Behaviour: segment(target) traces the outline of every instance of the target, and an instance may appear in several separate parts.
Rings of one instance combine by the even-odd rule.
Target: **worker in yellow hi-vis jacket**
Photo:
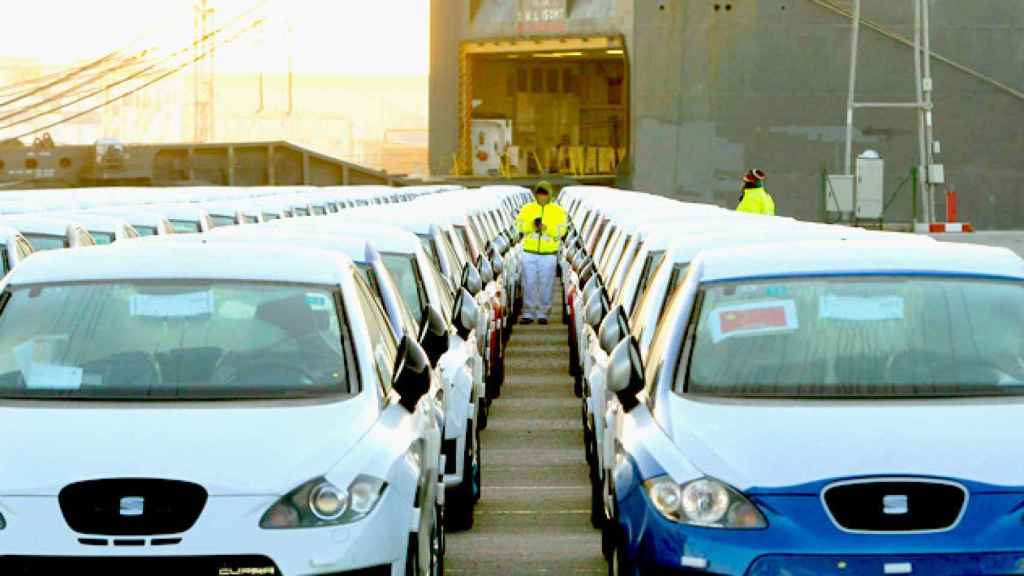
[[[765,172],[759,169],[755,169],[748,172],[744,177],[744,185],[741,200],[736,209],[739,212],[767,215],[771,216],[775,215],[775,205],[773,199],[766,191],[764,187]]]
[[[535,201],[524,206],[517,217],[517,226],[525,236],[523,247],[523,274],[524,304],[521,323],[530,324],[535,320],[542,324],[548,324],[547,314],[550,307],[557,265],[557,255],[561,241],[567,231],[567,218],[563,208],[551,202],[553,187],[549,182],[541,181],[534,188]]]

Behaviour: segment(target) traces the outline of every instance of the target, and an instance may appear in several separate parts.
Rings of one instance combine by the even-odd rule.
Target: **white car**
[[[274,226],[250,227],[246,235],[263,232],[265,237],[273,238],[279,234],[282,241],[315,243],[315,235],[328,238],[339,249],[344,244],[352,258],[378,270],[374,274],[381,280],[380,293],[386,309],[392,310],[394,320],[424,335],[425,329],[444,334],[443,349],[432,352],[444,383],[444,435],[442,447],[444,458],[443,480],[446,490],[446,518],[450,527],[456,530],[468,529],[473,524],[473,510],[482,493],[479,433],[486,417],[484,367],[477,336],[481,325],[480,312],[471,294],[462,294],[453,301],[447,296],[443,281],[414,235],[398,228],[375,224],[355,224],[332,218],[309,218],[299,221],[285,221]],[[418,320],[401,320],[415,310]],[[225,238],[237,237],[241,232],[223,232]]]
[[[124,240],[134,239],[140,236],[131,224],[121,218],[88,212],[75,212],[54,214],[59,217],[64,217],[73,220],[86,228],[97,245],[105,245]]]
[[[35,252],[31,245],[18,230],[5,226],[0,226],[0,270],[4,276]]]
[[[54,216],[31,214],[0,217],[0,225],[17,229],[31,244],[35,252],[94,246],[95,241],[83,225],[70,219]]]
[[[164,215],[174,228],[175,232],[180,234],[195,233],[206,233],[215,227],[208,212],[200,206],[195,204],[155,204],[145,206],[146,211],[155,212]]]
[[[127,222],[133,227],[140,237],[163,236],[175,234],[174,227],[163,214],[148,211],[144,208],[137,208],[121,206],[117,207],[98,208],[79,213],[84,214],[93,214],[110,216],[115,218],[122,219]]]
[[[440,433],[429,389],[433,378],[425,352],[408,337],[397,343],[387,325],[387,318],[347,258],[339,253],[285,247],[165,242],[122,243],[98,250],[52,252],[31,257],[0,284],[6,295],[0,328],[0,435],[20,439],[3,447],[4,476],[0,483],[0,572],[7,574],[55,574],[72,569],[88,573],[184,574],[302,574],[359,571],[368,574],[435,574],[443,568],[438,473]]]

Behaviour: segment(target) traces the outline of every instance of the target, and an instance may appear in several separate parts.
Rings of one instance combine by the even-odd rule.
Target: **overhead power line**
[[[209,32],[203,37],[195,40],[188,45],[171,53],[160,60],[127,76],[106,84],[68,102],[63,102],[58,105],[36,113],[30,116],[9,122],[0,126],[0,130],[27,123],[54,113],[99,95],[111,89],[131,81],[146,77],[155,72],[160,73],[163,66],[199,47],[205,42],[213,39],[234,27],[259,7],[258,5],[233,18],[222,26]],[[58,100],[73,90],[69,90],[41,101],[31,106],[15,112],[0,116],[0,122],[6,121],[36,109],[51,102]],[[261,25],[264,20],[258,19],[249,25],[250,28],[253,24]],[[83,83],[74,88],[80,88],[89,84]],[[216,45],[210,49],[211,53]]]
[[[13,137],[15,139],[19,139],[39,133],[79,118],[125,98],[177,73],[191,65],[207,57],[219,47],[213,46],[193,58],[142,84],[127,92],[117,95],[89,108],[51,123],[25,132]],[[261,18],[254,21],[223,41],[221,47],[229,45],[245,33],[263,24],[265,20]]]
[[[0,115],[0,122],[6,121],[34,110],[48,103],[60,100],[64,97],[78,93],[83,89],[95,84],[98,79],[145,62],[144,58],[151,49],[146,49],[130,57],[113,67],[104,70],[83,82],[78,83],[55,94],[49,95],[44,99],[22,108],[5,114]],[[152,64],[144,69],[119,80],[108,84],[75,100],[39,114],[44,115],[75,104],[93,96],[105,90],[137,77],[153,69],[159,64]],[[0,129],[27,122],[40,116],[36,115],[4,126],[0,126]],[[176,52],[173,56],[177,56]]]
[[[65,82],[75,77],[84,72],[94,68],[110,60],[120,54],[121,50],[118,49],[87,64],[60,75],[58,78],[43,85],[16,96],[8,99],[0,103],[0,108],[4,107],[47,90],[52,87]]]

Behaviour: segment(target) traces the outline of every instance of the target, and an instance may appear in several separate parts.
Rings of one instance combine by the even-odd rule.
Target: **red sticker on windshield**
[[[714,343],[731,337],[753,335],[782,331],[791,331],[799,327],[794,300],[772,300],[724,307],[714,310],[711,315],[710,320]]]

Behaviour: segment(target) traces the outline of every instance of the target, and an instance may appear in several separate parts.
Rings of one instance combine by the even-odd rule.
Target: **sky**
[[[294,72],[302,74],[357,76],[425,76],[428,72],[428,0],[206,0],[215,11],[214,23],[223,23],[257,5],[256,12],[269,18],[262,32],[252,33],[216,54],[218,73],[284,72],[287,68],[289,43]],[[4,21],[8,23],[0,37],[0,58],[30,58],[57,65],[85,61],[127,46],[141,47],[153,45],[169,52],[186,45],[192,41],[194,7],[200,0],[38,0],[6,4]]]

